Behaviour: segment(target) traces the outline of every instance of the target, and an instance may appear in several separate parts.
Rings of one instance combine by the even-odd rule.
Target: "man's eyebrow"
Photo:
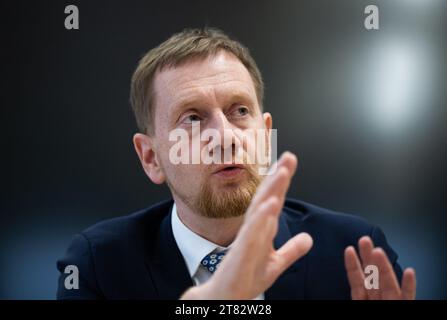
[[[238,91],[232,92],[230,99],[233,100],[239,101],[241,102],[253,104],[254,102],[250,94],[244,90],[240,90]]]
[[[170,113],[170,117],[174,123],[177,123],[180,119],[180,118],[184,111],[193,109],[197,111],[200,107],[200,104],[203,104],[203,97],[202,97],[195,95],[190,95],[186,97],[175,102],[174,103]]]
[[[182,99],[182,98],[175,102],[172,109],[174,115],[175,114],[191,108],[197,109],[204,105],[204,101],[206,98],[200,95],[193,94],[186,97]],[[254,104],[253,99],[248,91],[244,90],[238,90],[227,93],[226,92],[226,96],[223,100],[225,104],[227,104],[234,101],[244,103],[250,104]]]
[[[192,107],[196,108],[199,107],[199,104],[203,104],[203,97],[196,96],[194,95],[195,96],[190,96],[180,100],[174,103],[173,109],[173,113],[180,112],[186,109],[188,109]]]

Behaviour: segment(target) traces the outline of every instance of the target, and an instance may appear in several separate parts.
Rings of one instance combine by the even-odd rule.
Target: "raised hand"
[[[401,285],[400,286],[393,268],[383,249],[379,248],[374,248],[374,244],[370,237],[366,236],[360,239],[358,244],[360,253],[361,262],[353,246],[346,247],[345,254],[345,265],[351,290],[351,298],[354,300],[414,300],[416,296],[416,275],[414,269],[408,267],[404,272]],[[364,281],[365,277],[363,271],[367,265],[373,265],[377,266],[379,273],[379,289],[366,289]]]
[[[262,182],[246,213],[244,222],[229,252],[209,281],[199,286],[191,288],[184,293],[182,299],[252,299],[267,290],[274,282],[290,265],[309,251],[312,246],[312,238],[306,233],[300,233],[291,239],[276,251],[273,246],[273,241],[278,229],[278,218],[281,212],[289,185],[297,166],[297,158],[291,153],[286,151],[278,161],[276,171]]]

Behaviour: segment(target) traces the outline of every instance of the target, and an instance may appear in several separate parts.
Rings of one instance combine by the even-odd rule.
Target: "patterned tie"
[[[201,262],[201,265],[205,267],[206,269],[212,273],[216,271],[224,256],[227,252],[223,251],[218,253],[216,252],[212,252],[204,257]]]

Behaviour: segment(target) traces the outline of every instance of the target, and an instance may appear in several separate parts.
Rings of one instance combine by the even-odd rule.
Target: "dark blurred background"
[[[446,142],[447,132],[447,37],[447,2],[434,0],[270,1],[42,1],[1,1],[1,136],[0,299],[55,299],[57,276],[56,261],[64,252],[73,234],[100,220],[126,214],[148,206],[169,196],[167,188],[152,185],[141,169],[131,141],[136,128],[128,100],[130,78],[139,58],[149,49],[185,27],[219,27],[248,46],[263,73],[266,84],[266,109],[274,115],[274,127],[278,129],[278,151],[291,150],[299,156],[300,166],[288,195],[325,207],[362,216],[383,228],[391,244],[398,253],[403,267],[415,266],[418,276],[418,299],[447,298],[446,264],[447,162]],[[380,12],[380,30],[368,32],[364,27],[364,8],[369,4],[378,5]],[[80,13],[80,30],[66,30],[64,8],[70,4],[78,5]]]

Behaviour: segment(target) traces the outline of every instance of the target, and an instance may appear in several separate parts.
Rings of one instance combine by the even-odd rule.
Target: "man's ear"
[[[266,131],[266,141],[268,145],[269,146],[270,146],[271,140],[272,119],[272,115],[268,112],[264,112],[266,113],[263,113],[263,120]]]
[[[263,115],[263,119],[265,127],[269,132],[272,128],[272,115],[268,112],[264,112]]]
[[[165,182],[166,178],[163,170],[156,155],[153,138],[141,133],[136,133],[133,137],[133,141],[135,149],[138,155],[143,168],[145,172],[152,182],[156,184],[161,184]]]
[[[271,151],[271,146],[272,140],[271,142],[272,136],[272,116],[269,112],[265,112],[264,114],[263,112],[263,120],[266,131],[265,138],[266,146],[268,147],[266,151],[267,152],[266,156],[268,156]]]

